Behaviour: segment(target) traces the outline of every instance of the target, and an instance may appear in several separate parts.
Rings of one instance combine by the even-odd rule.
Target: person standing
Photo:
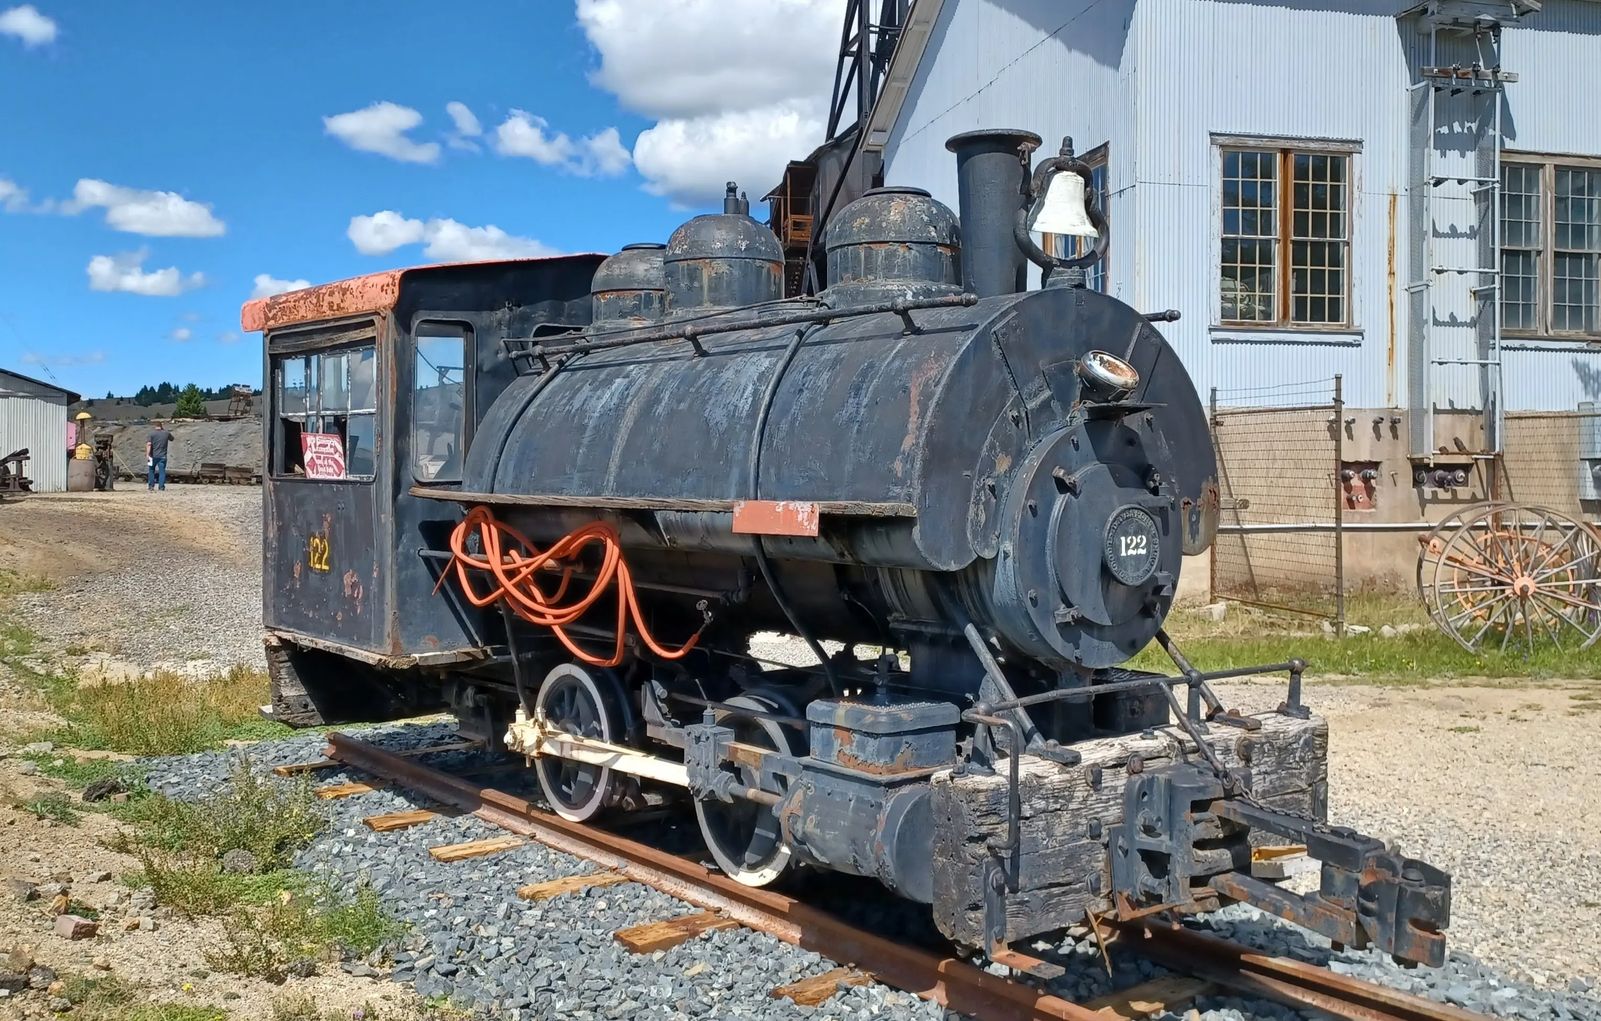
[[[160,421],[152,422],[153,428],[147,440],[147,491],[154,491],[158,486],[161,491],[165,490],[167,462],[169,445],[173,437]]]

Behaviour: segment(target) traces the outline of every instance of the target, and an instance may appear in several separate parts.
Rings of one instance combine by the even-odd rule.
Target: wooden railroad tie
[[[846,967],[836,967],[830,971],[775,988],[769,993],[772,998],[788,998],[798,1005],[809,1007],[819,1006],[844,988],[863,985],[871,981],[870,977],[854,969]]]
[[[524,846],[529,842],[525,838],[513,836],[504,836],[450,845],[437,846],[429,849],[430,856],[436,860],[447,863],[494,854]]]
[[[274,775],[284,777],[341,767],[346,764],[325,757],[314,760],[276,766],[271,770]],[[460,750],[466,750],[481,747],[481,742],[457,740],[391,753],[399,757],[416,757],[429,754]]]
[[[337,799],[369,793],[388,788],[388,783],[379,780],[357,781],[330,785],[314,789],[315,796],[323,800]]]
[[[523,900],[541,901],[590,888],[609,886],[632,881],[627,876],[619,872],[599,872],[589,874],[568,876],[557,879],[518,887],[517,896]]]
[[[711,911],[702,911],[666,920],[646,923],[617,931],[614,935],[618,942],[634,953],[651,953],[672,948],[705,932],[736,927],[738,923]]]
[[[1176,1012],[1183,1005],[1214,990],[1212,982],[1190,976],[1169,974],[1157,977],[1129,988],[1088,1001],[1083,1006],[1107,1021],[1137,1021],[1165,1011]]]
[[[363,819],[362,823],[375,832],[387,832],[406,828],[428,822],[438,817],[439,813],[424,809],[418,809],[370,816]]]
[[[336,768],[343,764],[330,759],[323,758],[311,761],[275,766],[272,770],[273,774],[280,777],[287,777],[304,773]]]

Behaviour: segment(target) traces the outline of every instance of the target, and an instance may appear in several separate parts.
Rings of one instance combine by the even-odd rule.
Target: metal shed
[[[62,492],[67,488],[68,407],[80,396],[61,387],[0,368],[0,456],[22,447],[30,450],[31,458],[24,468],[36,492]]]

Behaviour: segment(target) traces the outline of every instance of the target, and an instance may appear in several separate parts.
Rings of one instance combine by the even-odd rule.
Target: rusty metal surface
[[[816,537],[819,533],[820,510],[818,503],[811,501],[778,501],[750,500],[735,502],[733,509],[732,531],[737,534],[764,535],[782,535],[802,537]]]
[[[1118,942],[1175,970],[1205,978],[1248,994],[1264,996],[1297,1008],[1311,1008],[1348,1021],[1485,1021],[1482,1015],[1344,975],[1305,962],[1262,954],[1248,947],[1148,919],[1134,922],[1110,922],[1118,934]]]
[[[258,332],[384,311],[393,308],[399,299],[404,279],[415,275],[466,267],[516,266],[522,264],[568,260],[592,261],[601,257],[593,252],[533,259],[471,261],[456,263],[444,263],[388,270],[315,286],[246,302],[241,308],[241,328],[248,332]]]
[[[552,848],[619,871],[637,881],[702,908],[722,912],[742,924],[866,972],[879,981],[986,1021],[1099,1021],[1099,1015],[1083,1007],[988,973],[954,957],[945,957],[860,930],[783,894],[742,885],[693,861],[541,812],[524,799],[475,785],[339,733],[329,733],[328,757],[393,781],[443,803],[466,810],[506,830],[531,837]]]

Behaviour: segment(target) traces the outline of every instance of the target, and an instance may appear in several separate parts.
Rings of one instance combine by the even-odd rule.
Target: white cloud
[[[54,41],[58,34],[58,27],[55,21],[43,15],[32,4],[24,4],[0,12],[0,35],[8,35],[16,37],[27,47],[41,46]]]
[[[844,4],[839,0],[577,0],[577,19],[601,58],[592,79],[638,113],[654,117],[693,117],[736,109],[753,109],[800,96],[825,97],[831,86]]]
[[[468,137],[476,137],[482,134],[482,126],[475,114],[464,103],[457,101],[452,101],[446,104],[446,109],[454,124],[457,134]]]
[[[495,129],[494,150],[504,156],[529,158],[536,162],[582,176],[616,176],[626,170],[631,161],[630,153],[621,143],[618,130],[613,126],[575,141],[563,132],[547,133],[549,125],[545,119],[523,110],[513,110],[506,120]]]
[[[35,352],[25,352],[19,357],[23,364],[45,367],[53,366],[64,368],[104,363],[106,356],[103,351],[96,350],[79,354],[52,354],[48,358]]]
[[[93,179],[80,179],[75,186],[73,199],[61,204],[61,211],[72,215],[89,208],[105,208],[105,222],[116,230],[148,236],[169,237],[213,237],[225,234],[226,225],[214,216],[210,205],[188,200],[174,192],[145,190],[124,187]]]
[[[441,147],[435,142],[418,143],[406,134],[422,123],[422,115],[414,109],[385,101],[375,103],[360,110],[324,117],[325,131],[353,149],[381,154],[402,162],[433,163],[439,158]]]
[[[193,335],[192,330],[187,327],[178,327],[170,332],[169,337],[172,340],[179,343],[185,343],[191,340]]]
[[[232,331],[224,331],[216,335],[216,339],[219,343],[226,344],[230,344],[237,343],[240,339],[239,333]]]
[[[454,130],[446,134],[447,143],[453,148],[474,152],[481,151],[480,145],[473,140],[483,135],[482,124],[470,108],[460,101],[452,101],[446,104],[446,110],[454,125]]]
[[[384,254],[407,245],[424,244],[423,256],[438,261],[447,262],[539,257],[559,254],[556,249],[536,240],[511,235],[495,225],[472,227],[447,218],[436,218],[425,221],[407,218],[392,210],[386,210],[367,216],[352,217],[346,234],[362,254]]]
[[[714,202],[730,179],[757,197],[779,181],[786,161],[803,156],[822,142],[843,6],[842,0],[577,0],[578,19],[601,61],[591,79],[635,111],[659,120],[636,139],[632,159],[650,191],[687,206]],[[786,41],[779,51],[769,44],[777,37]]]
[[[149,253],[145,250],[109,256],[99,255],[92,257],[86,269],[91,289],[96,291],[123,292],[152,296],[174,296],[205,284],[204,274],[196,272],[184,276],[176,266],[145,272],[143,264]]]
[[[256,298],[267,297],[312,286],[310,281],[305,279],[279,279],[263,272],[254,276],[254,287],[251,297]]]
[[[633,157],[649,191],[686,205],[710,205],[723,195],[726,181],[734,181],[755,200],[779,181],[786,161],[806,154],[821,138],[824,126],[820,116],[808,110],[804,104],[790,103],[759,109],[685,119],[667,119],[639,135]]]
[[[399,247],[417,243],[423,240],[425,229],[423,221],[407,219],[395,211],[385,210],[370,215],[353,217],[347,229],[347,235],[360,253],[368,255],[385,254]]]
[[[7,178],[0,178],[0,210],[7,212],[22,212],[35,211],[37,207],[30,204],[28,191]]]

